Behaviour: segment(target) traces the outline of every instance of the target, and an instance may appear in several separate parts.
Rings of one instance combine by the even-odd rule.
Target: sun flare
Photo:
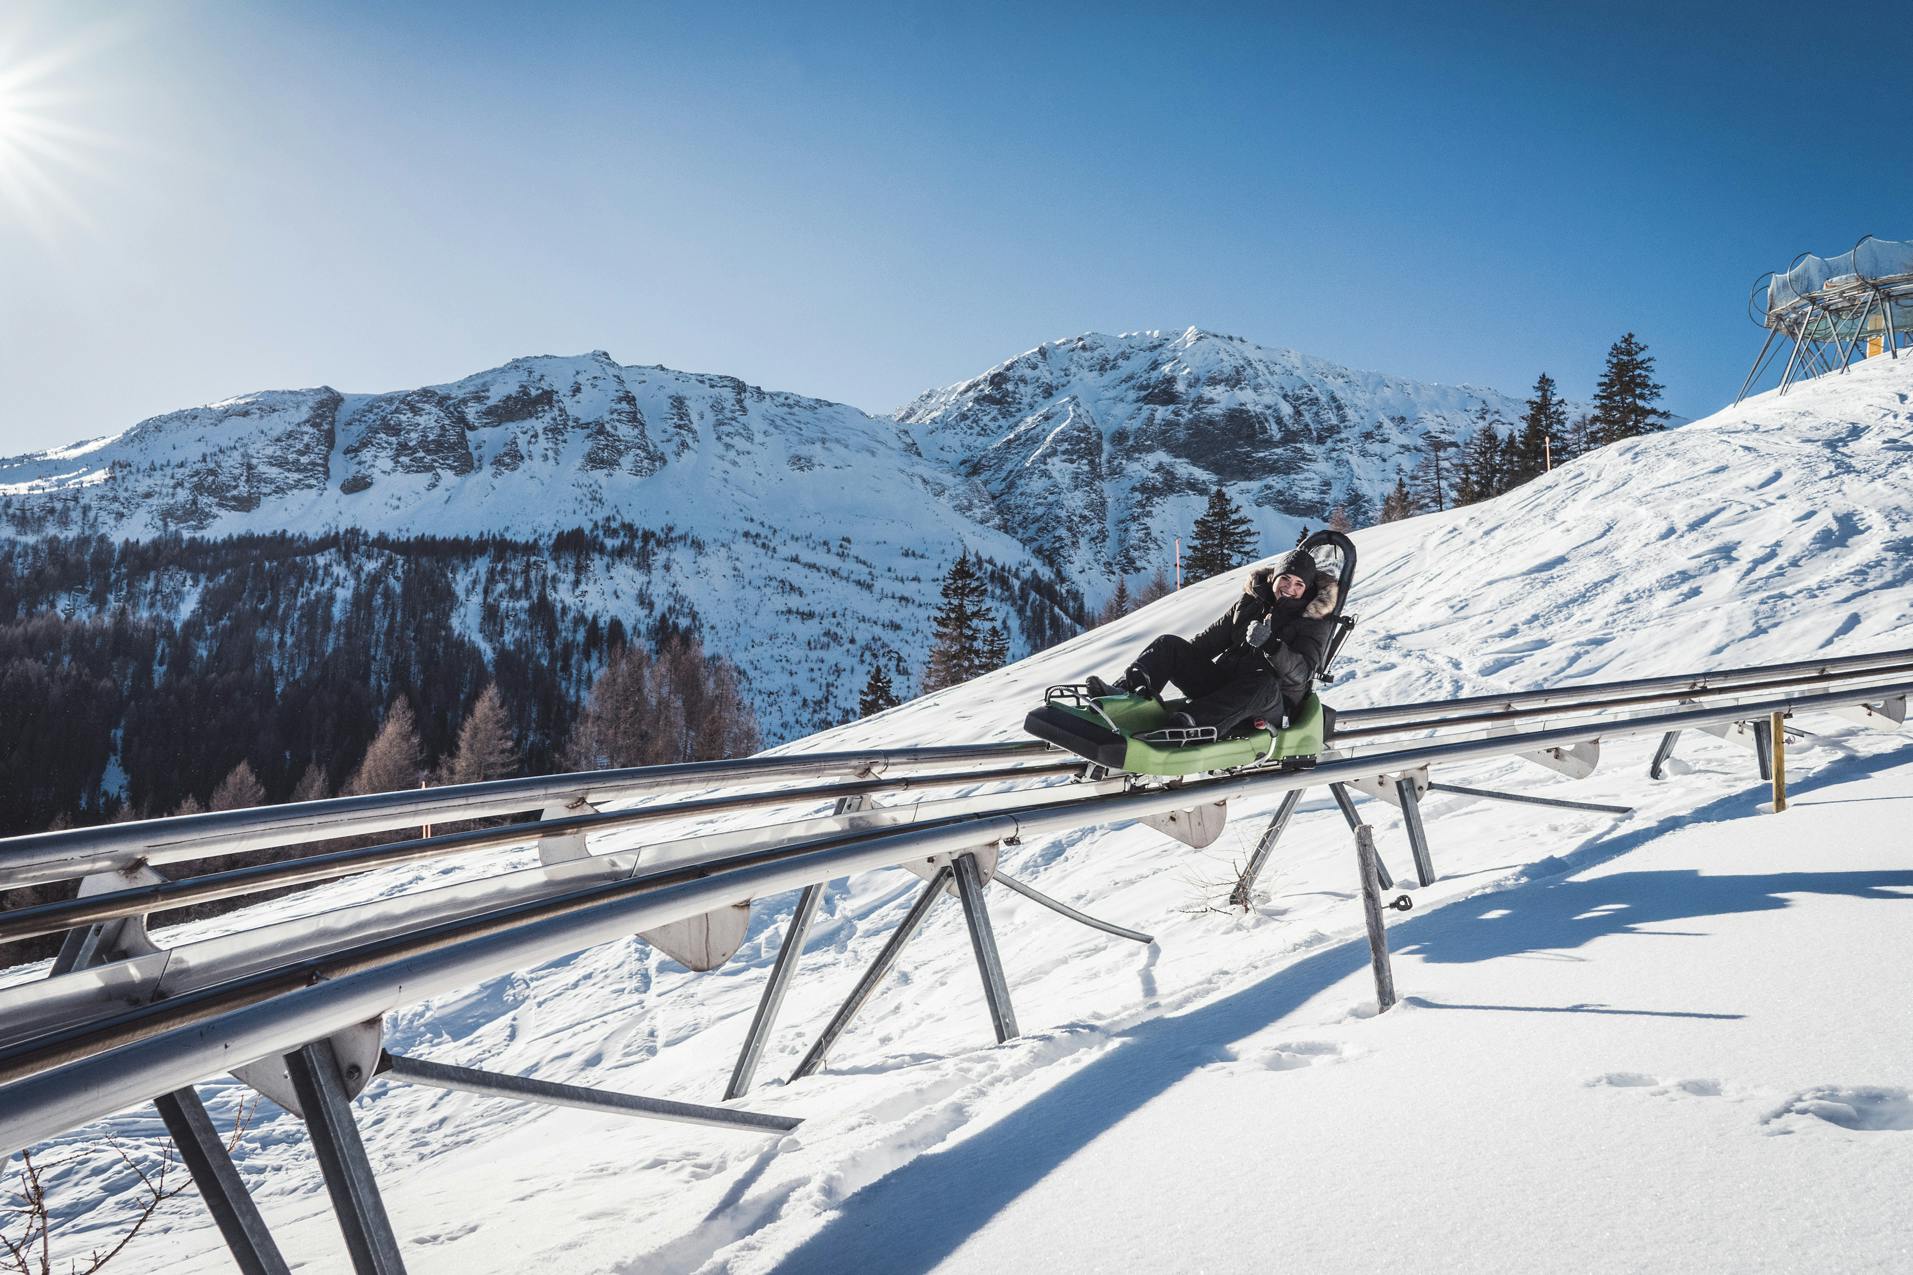
[[[117,35],[110,25],[95,25],[40,44],[24,30],[0,30],[0,223],[17,222],[45,239],[62,227],[87,221],[86,208],[69,187],[75,174],[100,175],[94,156],[109,139],[80,122],[92,93],[88,62]]]

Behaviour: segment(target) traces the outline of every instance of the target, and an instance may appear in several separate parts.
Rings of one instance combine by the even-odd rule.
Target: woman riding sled
[[[1314,557],[1299,548],[1249,575],[1243,594],[1226,613],[1191,640],[1169,633],[1153,640],[1113,685],[1092,676],[1085,681],[1094,697],[1123,692],[1159,698],[1171,682],[1187,697],[1186,711],[1171,724],[1185,727],[1212,726],[1220,737],[1245,720],[1295,715],[1306,696],[1333,631],[1338,585],[1334,576],[1318,572]]]

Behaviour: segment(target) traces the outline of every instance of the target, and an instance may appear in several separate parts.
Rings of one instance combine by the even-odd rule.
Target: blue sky
[[[1729,401],[1761,336],[1744,315],[1749,284],[1799,251],[1841,252],[1863,233],[1913,239],[1905,80],[1913,38],[1897,9],[1804,13],[1782,5],[803,5],[245,5],[198,0],[131,6],[15,0],[0,23],[0,454],[117,430],[146,415],[256,389],[324,384],[365,392],[448,380],[520,355],[606,349],[623,361],[723,372],[880,411],[1050,339],[1082,332],[1199,326],[1394,374],[1525,391],[1541,369],[1584,397],[1610,341],[1631,328],[1650,345],[1675,412],[1700,416]]]

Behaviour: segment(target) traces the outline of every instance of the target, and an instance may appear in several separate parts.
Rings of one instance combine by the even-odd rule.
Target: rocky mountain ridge
[[[1173,566],[1173,547],[1217,484],[1243,503],[1271,553],[1340,503],[1362,522],[1429,428],[1461,432],[1484,420],[1511,421],[1520,404],[1489,389],[1416,385],[1193,329],[1177,334],[1088,335],[1038,347],[968,381],[924,394],[890,417],[717,376],[619,364],[606,353],[523,358],[458,381],[383,394],[348,394],[329,387],[256,393],[143,421],[118,436],[0,461],[0,535],[132,538],[366,532],[391,537],[506,538],[518,547],[584,531],[588,548],[539,573],[539,593],[582,614],[622,615],[636,632],[658,617],[699,625],[711,647],[736,659],[757,696],[767,738],[780,739],[848,713],[869,664],[882,662],[905,691],[922,668],[942,571],[963,551],[987,560],[996,612],[1017,658],[1068,634],[1127,577],[1132,587]],[[467,605],[458,629],[486,646],[501,600]],[[641,534],[654,538],[642,561],[611,549]],[[364,579],[339,571],[340,606]]]

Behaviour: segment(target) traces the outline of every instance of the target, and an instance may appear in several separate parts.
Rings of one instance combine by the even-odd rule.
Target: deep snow
[[[1427,808],[1439,880],[1391,930],[1404,1006],[1374,1017],[1348,833],[1322,794],[1306,799],[1246,916],[1220,906],[1273,801],[1248,802],[1206,852],[1132,824],[1021,845],[1004,866],[1047,892],[1158,937],[1147,950],[1078,927],[998,890],[990,898],[1024,1036],[993,1047],[958,907],[942,903],[819,1078],[779,1084],[921,884],[895,869],[832,886],[748,1106],[807,1118],[781,1141],[375,1084],[356,1110],[414,1271],[648,1271],[1096,1269],[1905,1270],[1913,1146],[1913,1022],[1893,976],[1913,954],[1913,870],[1900,851],[1913,793],[1913,740],[1812,717],[1792,757],[1796,806],[1768,816],[1745,748],[1688,735],[1668,782],[1644,779],[1652,737],[1611,743],[1596,775],[1573,785],[1520,761],[1479,763],[1440,779],[1634,805],[1623,818],[1431,796]],[[1907,646],[1912,363],[1874,364],[1587,458],[1493,503],[1360,533],[1363,570],[1350,608],[1363,614],[1334,703],[1373,703]],[[720,1093],[793,900],[760,900],[745,949],[721,972],[696,976],[631,939],[389,1015],[390,1047],[434,1059],[705,1102]],[[1192,629],[1226,606],[1240,575],[1206,583],[976,683],[793,746],[1010,738],[1041,685],[1112,669],[1152,632]],[[336,1233],[298,1121],[271,1111],[246,1134],[240,1161],[285,1249],[310,1270],[344,1269]],[[76,1158],[52,1185],[80,1246],[113,1228],[128,1206],[93,1128],[46,1151]],[[133,1269],[221,1270],[227,1260],[203,1211],[179,1202],[121,1259]],[[405,868],[265,905],[253,913],[298,914],[478,869]],[[1387,806],[1361,803],[1393,868],[1408,867],[1400,823]],[[158,1139],[157,1119],[132,1111],[110,1122],[131,1143]],[[201,1088],[222,1123],[242,1091],[225,1078]]]

